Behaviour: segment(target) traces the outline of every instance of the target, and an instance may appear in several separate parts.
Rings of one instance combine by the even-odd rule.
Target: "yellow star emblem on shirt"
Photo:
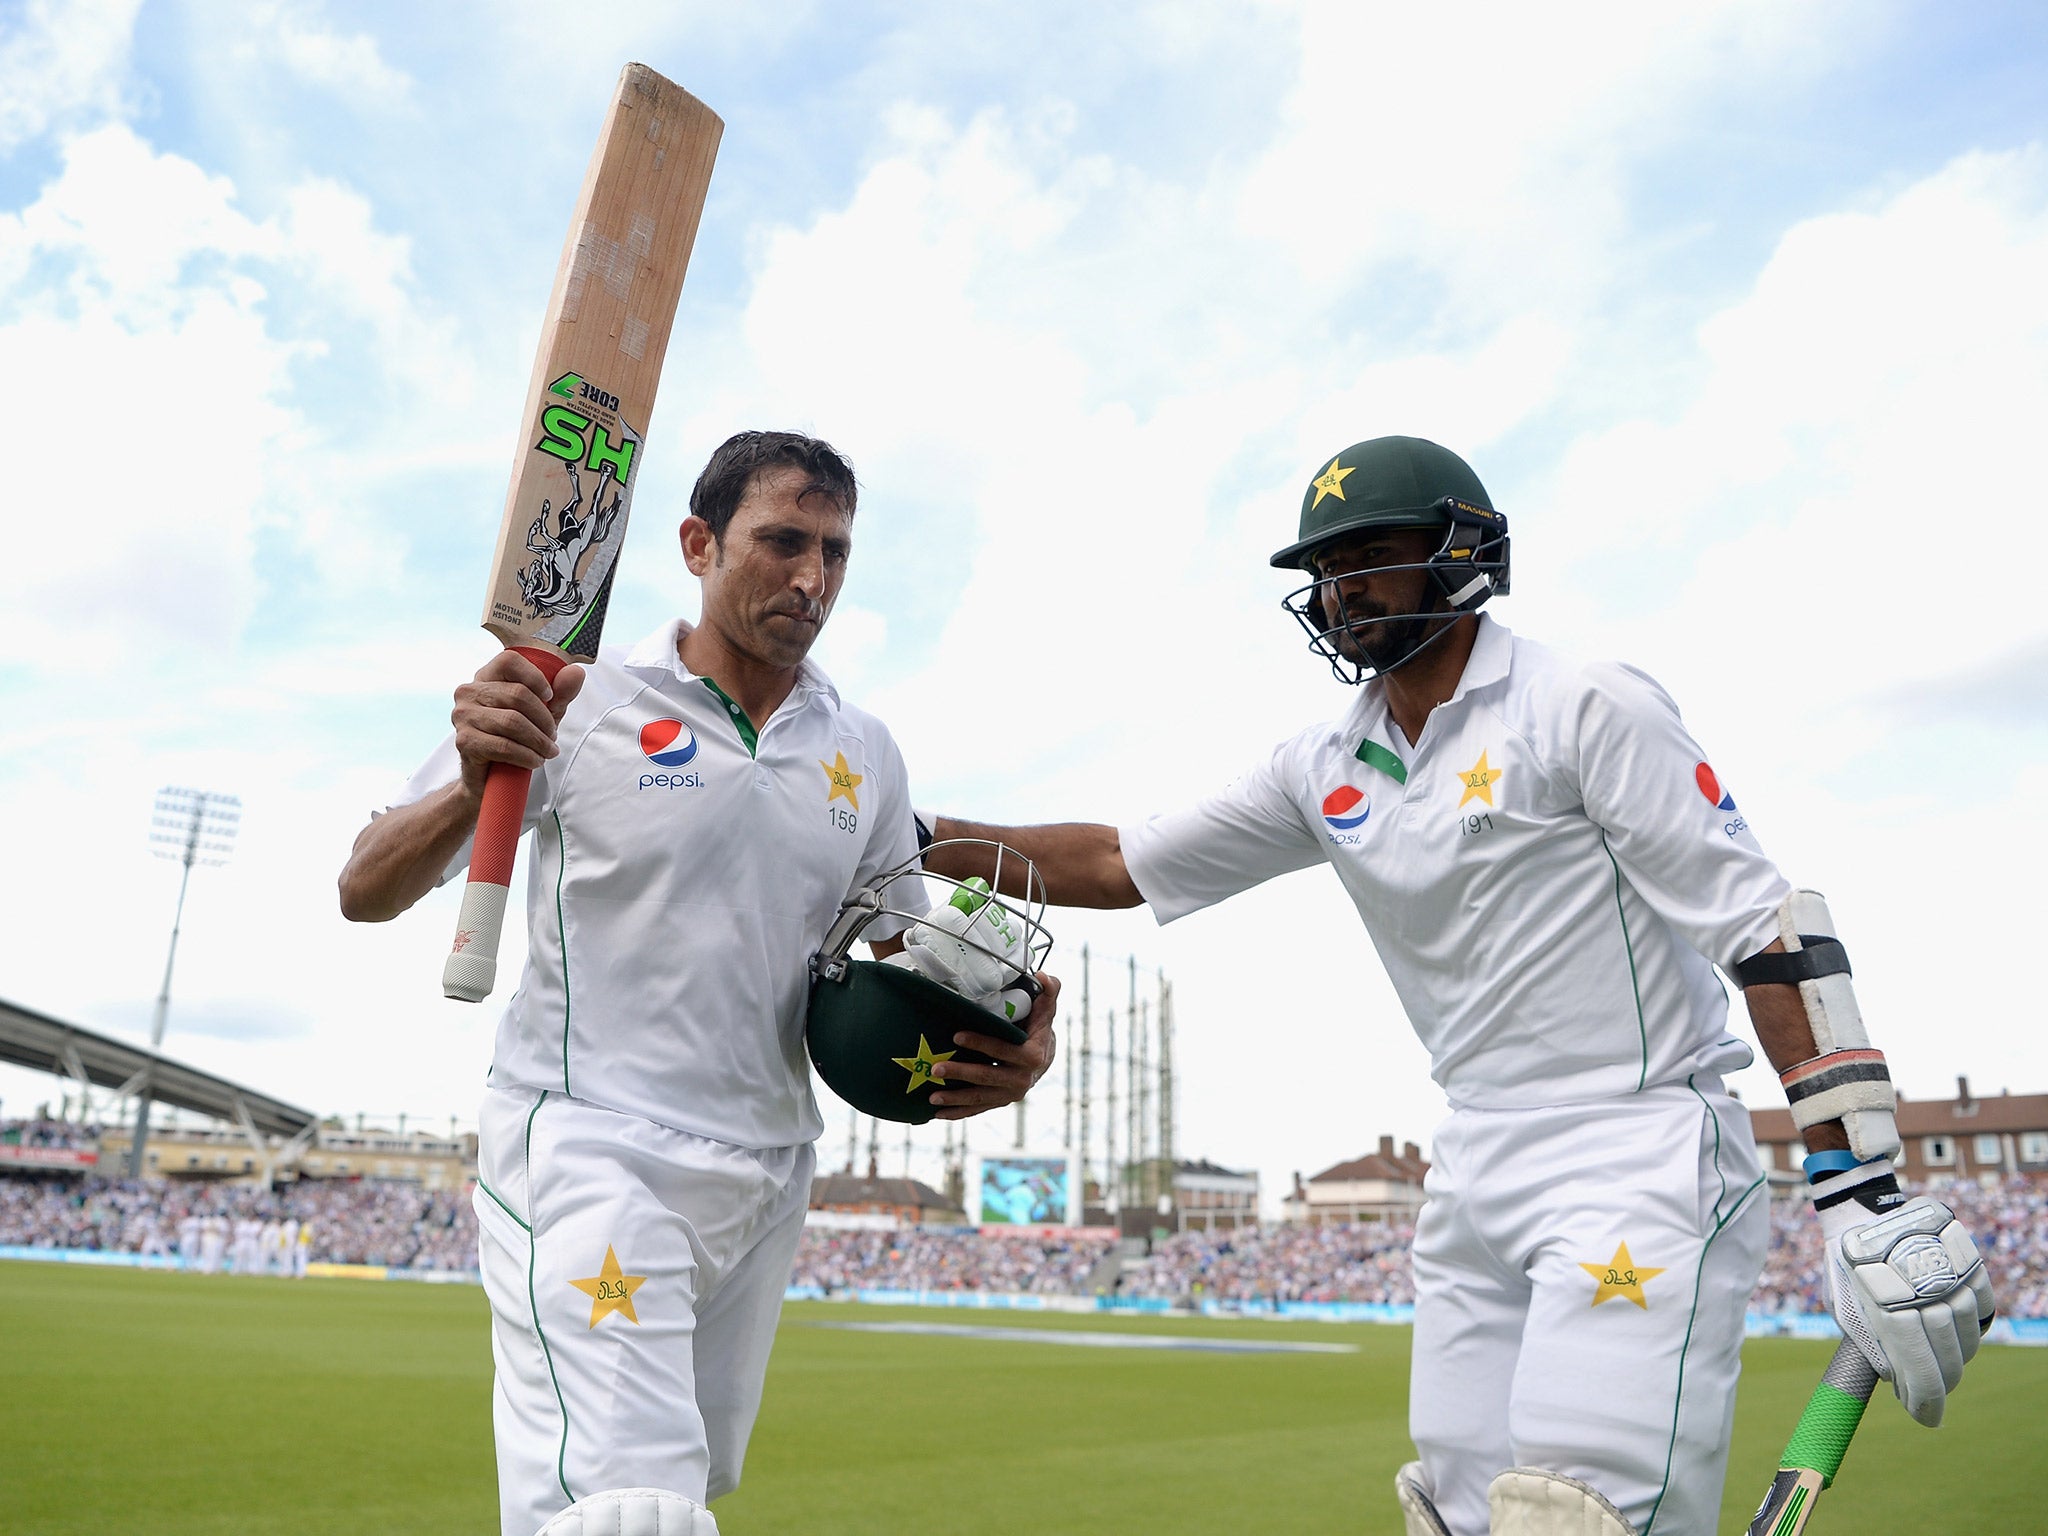
[[[842,751],[835,753],[835,761],[831,763],[819,760],[821,768],[826,772],[830,786],[827,798],[828,805],[835,799],[845,798],[857,812],[859,805],[856,792],[858,787],[864,780],[864,775],[852,772]]]
[[[1488,806],[1494,806],[1492,785],[1503,776],[1504,770],[1490,769],[1487,751],[1483,750],[1477,762],[1472,769],[1463,772],[1458,776],[1465,789],[1458,804],[1460,808],[1475,798],[1482,800]]]
[[[1581,1262],[1580,1267],[1598,1282],[1592,1305],[1596,1307],[1607,1300],[1616,1297],[1626,1298],[1645,1310],[1648,1304],[1642,1288],[1648,1281],[1666,1272],[1663,1268],[1639,1266],[1634,1263],[1625,1242],[1620,1242],[1612,1260],[1605,1264]]]
[[[1342,487],[1344,478],[1354,472],[1354,468],[1339,468],[1339,458],[1334,459],[1312,483],[1317,495],[1311,505],[1312,511],[1326,495],[1342,500],[1346,499]]]
[[[906,1069],[911,1076],[905,1093],[913,1092],[929,1083],[944,1083],[933,1075],[931,1069],[937,1064],[951,1060],[958,1052],[935,1053],[926,1037],[920,1033],[918,1053],[912,1058],[891,1058],[898,1065]]]
[[[632,1298],[635,1291],[645,1283],[647,1276],[623,1274],[613,1246],[608,1244],[605,1257],[598,1276],[581,1279],[571,1279],[570,1283],[593,1298],[588,1327],[593,1328],[605,1317],[616,1310],[637,1326],[638,1320]]]

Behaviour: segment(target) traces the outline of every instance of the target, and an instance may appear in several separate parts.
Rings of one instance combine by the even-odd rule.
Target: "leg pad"
[[[604,1491],[582,1498],[547,1521],[535,1536],[718,1536],[717,1526],[710,1512],[683,1495],[662,1489],[636,1488]]]
[[[1396,1475],[1395,1490],[1402,1509],[1406,1525],[1406,1536],[1449,1536],[1448,1530],[1433,1503],[1421,1464],[1418,1460],[1404,1465]]]
[[[1522,1467],[1501,1472],[1489,1485],[1490,1536],[1637,1536],[1634,1528],[1613,1504],[1592,1487],[1576,1479],[1540,1469]]]

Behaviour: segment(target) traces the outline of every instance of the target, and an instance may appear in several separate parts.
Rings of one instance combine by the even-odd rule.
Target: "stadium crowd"
[[[306,1263],[342,1263],[431,1270],[474,1270],[477,1226],[467,1195],[392,1181],[305,1181],[274,1191],[242,1184],[138,1183],[106,1177],[0,1176],[0,1246],[108,1250],[177,1257],[194,1269],[302,1273]],[[1277,1301],[1412,1303],[1411,1224],[1388,1222],[1274,1226],[1176,1234],[1125,1264],[1114,1286],[1120,1295],[1184,1304]],[[1111,1244],[1111,1234],[924,1229],[844,1230],[813,1227],[804,1232],[791,1283],[835,1293],[861,1288],[1086,1294]],[[2048,1190],[2016,1177],[1990,1185],[1957,1183],[1932,1190],[1958,1211],[1985,1255],[2004,1315],[2048,1318]],[[1779,1201],[1772,1206],[1772,1245],[1753,1309],[1768,1313],[1824,1313],[1820,1233],[1803,1201]]]
[[[1109,1251],[1114,1234],[1107,1228],[1067,1237],[1016,1233],[906,1229],[883,1231],[806,1228],[800,1242],[792,1285],[816,1286],[830,1293],[865,1287],[920,1290],[1074,1294],[1082,1292],[1090,1274]]]
[[[1182,1232],[1156,1245],[1152,1253],[1124,1270],[1118,1289],[1130,1295],[1188,1303],[1270,1301],[1413,1303],[1414,1291],[1409,1255],[1413,1224],[1390,1222],[1290,1225],[1225,1232]]]
[[[2016,1175],[1990,1185],[1964,1181],[1927,1189],[1955,1210],[1983,1254],[2001,1312],[2008,1317],[2048,1317],[2048,1189]],[[1761,1312],[1812,1313],[1828,1311],[1823,1290],[1823,1255],[1819,1230],[1802,1203],[1780,1201],[1773,1205],[1770,1253],[1752,1308]]]
[[[97,1125],[80,1125],[44,1116],[29,1119],[0,1122],[0,1145],[79,1151],[97,1150],[101,1131]]]
[[[300,1182],[281,1192],[241,1184],[149,1183],[90,1176],[80,1179],[0,1177],[0,1246],[118,1251],[181,1257],[190,1268],[215,1271],[290,1273],[310,1262],[363,1264],[412,1269],[463,1270],[476,1268],[476,1226],[467,1195],[389,1181]]]

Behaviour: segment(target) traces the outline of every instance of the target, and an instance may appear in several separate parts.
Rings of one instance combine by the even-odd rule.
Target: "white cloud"
[[[79,118],[113,116],[120,111],[123,79],[141,0],[27,0],[12,23],[0,17],[0,154],[39,136],[54,126]]]
[[[999,297],[1003,276],[1046,252],[1104,169],[1087,158],[1070,165],[1053,185],[1039,185],[1021,160],[1012,124],[1000,113],[986,113],[958,133],[930,113],[899,111],[891,114],[892,152],[869,171],[843,211],[824,214],[805,230],[775,229],[767,238],[745,317],[745,334],[765,389],[803,399],[871,461],[913,442],[943,440],[992,410],[1029,432],[1036,401],[1051,409],[1071,399],[1083,381],[1062,336],[1017,326]],[[818,346],[821,334],[833,338],[829,351]]]
[[[1708,86],[1814,56],[1814,41],[1833,30],[1830,8],[1803,7],[1796,19],[1762,0],[1700,0],[1651,8],[1610,0],[1554,5],[1404,6],[1313,0],[1303,7],[1302,71],[1287,108],[1288,129],[1257,165],[1236,206],[1238,225],[1320,290],[1333,292],[1368,268],[1393,263],[1429,289],[1432,318],[1439,327],[1485,323],[1535,307],[1581,311],[1596,304],[1626,251],[1631,229],[1629,168],[1694,125],[1687,119]]]
[[[1967,675],[2048,634],[2038,605],[2013,600],[2000,574],[2018,554],[2014,506],[2034,479],[2033,446],[2048,398],[2048,184],[2048,152],[2038,147],[2001,154],[1970,154],[1866,210],[1812,218],[1787,232],[1746,299],[1702,324],[1699,343],[1708,371],[1695,398],[1674,419],[1626,421],[1574,444],[1540,526],[1554,550],[1633,549],[1645,573],[1682,572],[1675,599],[1640,616],[1645,629],[1717,634],[1713,666],[1740,675],[1765,675],[1788,653],[1831,672],[1824,698],[1785,702],[1787,718],[1834,717],[1833,704],[1891,692],[1904,682]],[[1617,574],[1613,563],[1581,560],[1580,589]],[[1768,623],[1725,623],[1733,600]]]
[[[238,259],[275,251],[276,237],[235,208],[233,184],[176,155],[160,155],[126,126],[108,125],[68,141],[63,150],[64,172],[17,218],[0,222],[0,249],[14,248],[13,260],[32,254],[62,258],[71,264],[70,298],[80,307],[100,307],[127,320],[160,321],[176,310],[191,291],[213,293],[220,286],[212,273],[187,288],[187,265],[200,255]]]
[[[381,229],[365,197],[326,178],[306,178],[285,190],[277,217],[257,218],[242,208],[234,184],[113,124],[67,142],[61,172],[18,214],[0,213],[0,346],[16,376],[36,379],[46,398],[71,402],[72,453],[26,493],[92,529],[92,538],[50,541],[27,599],[33,621],[62,642],[42,649],[30,674],[59,667],[79,678],[169,646],[217,655],[230,653],[264,594],[258,541],[275,533],[318,562],[326,602],[388,586],[409,526],[420,473],[505,463],[505,447],[474,420],[475,366],[448,319],[421,303],[407,239]],[[309,380],[325,402],[317,425],[302,403]],[[331,403],[343,377],[353,415]]]
[[[374,208],[363,194],[325,178],[308,178],[290,189],[279,223],[279,236],[288,260],[344,318],[369,324],[378,361],[389,374],[432,400],[443,416],[462,413],[475,397],[475,370],[451,319],[422,308],[408,238],[378,229]]]
[[[42,398],[65,402],[66,451],[25,467],[28,495],[91,536],[44,540],[26,617],[53,641],[30,670],[61,666],[77,676],[91,676],[167,643],[222,647],[232,642],[255,602],[251,546],[266,503],[266,462],[302,430],[284,398],[293,349],[265,329],[262,288],[222,265],[275,246],[274,237],[232,208],[232,188],[177,157],[155,155],[125,128],[109,126],[68,145],[64,173],[17,219],[0,220],[0,263],[51,273],[44,285],[15,285],[15,302],[0,309],[0,346],[15,377],[33,379]],[[193,264],[216,264],[188,284]]]
[[[1457,445],[1468,457],[1483,457],[1485,448],[1556,398],[1578,341],[1572,328],[1537,312],[1510,317],[1472,346],[1367,361],[1346,386],[1303,402],[1295,437],[1297,463],[1328,457],[1361,436],[1361,424],[1399,424],[1399,432]],[[1382,435],[1373,427],[1363,435]]]
[[[376,38],[361,32],[341,34],[320,21],[321,6],[270,3],[250,6],[238,17],[234,49],[243,60],[274,59],[296,78],[351,102],[365,112],[410,107],[415,85],[409,76],[387,63]]]

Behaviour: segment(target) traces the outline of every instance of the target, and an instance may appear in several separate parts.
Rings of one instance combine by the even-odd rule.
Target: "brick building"
[[[1958,1076],[1956,1097],[1945,1100],[1915,1100],[1899,1094],[1898,1119],[1902,1150],[1900,1177],[1916,1182],[1960,1178],[1987,1180],[2019,1173],[2048,1187],[2048,1094],[2010,1094],[1980,1097],[1972,1093],[1967,1077]],[[1788,1110],[1752,1108],[1754,1132],[1774,1185],[1803,1186],[1801,1162],[1805,1152]]]
[[[1376,1151],[1326,1169],[1304,1182],[1297,1173],[1294,1193],[1282,1203],[1283,1220],[1312,1223],[1384,1219],[1412,1220],[1423,1201],[1423,1180],[1430,1166],[1415,1143],[1407,1142],[1397,1153],[1392,1136],[1381,1136]]]
[[[1259,1180],[1257,1172],[1231,1170],[1205,1160],[1180,1160],[1175,1163],[1172,1183],[1175,1224],[1179,1230],[1213,1230],[1252,1226],[1258,1224]]]

